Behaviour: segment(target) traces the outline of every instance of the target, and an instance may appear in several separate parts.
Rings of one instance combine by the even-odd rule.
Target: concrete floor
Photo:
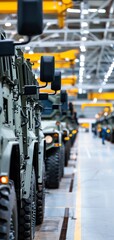
[[[114,173],[114,145],[108,142],[102,146],[101,139],[95,138],[92,134],[88,133],[79,133],[77,143],[76,141],[71,151],[71,158],[75,158],[76,151],[78,151],[77,161],[73,160],[69,160],[69,166],[65,170],[65,175],[61,182],[60,189],[56,190],[46,190],[46,203],[45,216],[44,223],[37,230],[35,240],[64,240],[60,239],[60,235],[65,212],[65,208],[69,209],[68,222],[68,226],[66,238],[68,240],[114,240]],[[73,192],[69,192],[73,172],[74,174]]]

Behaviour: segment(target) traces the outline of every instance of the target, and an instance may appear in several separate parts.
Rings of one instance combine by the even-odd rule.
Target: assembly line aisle
[[[56,190],[47,190],[46,199],[46,206],[45,217],[44,222],[41,227],[37,229],[36,237],[35,240],[103,240],[114,240],[114,186],[113,188],[114,180],[114,145],[106,141],[106,145],[102,145],[101,140],[102,139],[96,138],[90,133],[79,133],[78,138],[73,147],[72,150],[71,158],[75,156],[77,150],[78,148],[78,152],[77,161],[71,160],[69,162],[69,166],[65,170],[65,175],[61,182],[60,189]],[[65,234],[64,228],[68,227],[67,228],[67,232]],[[62,224],[66,221],[66,226]],[[63,232],[63,238],[61,234],[62,234]]]
[[[77,195],[78,199],[77,208],[80,207],[76,210],[77,216],[77,229],[76,234],[77,238],[74,239],[78,240],[114,240],[114,145],[108,142],[103,146],[100,138],[94,138],[92,134],[86,133],[80,133],[78,139],[78,182]]]

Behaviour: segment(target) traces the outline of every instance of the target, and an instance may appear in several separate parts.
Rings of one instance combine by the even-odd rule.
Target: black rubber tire
[[[71,145],[71,141],[69,140],[65,145],[65,166],[68,166],[68,162],[70,158],[70,153]]]
[[[46,187],[50,189],[55,189],[59,188],[60,176],[60,163],[57,151],[57,149],[55,153],[53,153],[53,155],[47,157],[46,162]]]
[[[33,240],[34,238],[35,233],[36,217],[36,188],[35,173],[33,169],[32,173],[31,182],[30,195],[28,199],[23,199],[22,202],[22,208],[20,209],[19,224],[19,240]]]
[[[65,148],[63,144],[62,145],[62,146],[60,150],[60,154],[61,152],[60,157],[61,165],[60,163],[61,166],[60,173],[61,179],[64,175],[64,171],[65,159]]]
[[[17,211],[17,204],[15,191],[13,181],[10,181],[9,185],[5,186],[0,186],[0,240],[17,240],[18,238],[18,228]]]
[[[36,210],[37,208],[36,213],[36,225],[38,225],[42,224],[44,218],[45,202],[45,165],[43,168],[43,175],[42,184],[38,184],[38,190],[36,200]]]

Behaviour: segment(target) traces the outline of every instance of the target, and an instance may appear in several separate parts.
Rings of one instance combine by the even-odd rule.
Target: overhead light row
[[[96,12],[101,13],[103,13],[101,14],[106,13],[106,10],[104,9],[91,9],[93,8],[89,9],[83,9],[82,11],[79,9],[75,9],[69,8],[68,7],[67,12],[72,13],[82,13],[86,15],[86,14],[91,13],[98,13]]]
[[[113,61],[109,68],[109,69],[105,76],[104,80],[102,84],[105,85],[106,85],[106,81],[107,83],[110,76],[111,75],[113,70],[114,70],[114,61]],[[99,88],[98,92],[101,93],[102,92],[102,88]]]
[[[114,68],[114,61],[113,61],[109,68],[109,69],[105,76],[104,80],[102,84],[105,85],[106,83],[106,81],[107,83],[110,76],[111,75]]]
[[[79,76],[79,83],[82,83],[83,82],[83,78],[85,67],[84,69],[85,63],[85,55],[81,54],[80,55],[80,63]]]
[[[114,62],[112,62],[111,66],[110,66],[108,71],[105,76],[104,81],[105,82],[109,81],[108,80],[108,79],[112,73],[112,72],[114,68]]]

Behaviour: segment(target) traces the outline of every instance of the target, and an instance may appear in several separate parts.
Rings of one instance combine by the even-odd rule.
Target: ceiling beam
[[[43,41],[34,41],[29,43],[28,46],[35,47],[49,47],[51,48],[59,46],[65,47],[69,47],[73,48],[74,46],[76,47],[80,47],[82,45],[82,41],[62,41],[60,40],[56,41],[52,40],[54,41],[41,42]],[[84,42],[84,46],[87,47],[101,46],[105,45],[106,46],[111,46],[109,45],[114,44],[114,41],[112,40],[105,39],[105,40],[90,41]],[[26,46],[21,45],[24,47]]]
[[[109,28],[110,30],[110,21],[109,23],[108,19],[111,19],[112,15],[113,16],[111,11],[111,7],[114,7],[114,3],[112,3],[110,7],[109,15],[107,21],[107,22],[105,26],[105,30],[103,39],[105,40],[107,38],[108,30]],[[101,48],[101,50],[99,56],[97,67],[96,77],[98,78],[99,74],[99,72],[101,65],[101,60],[103,56],[105,47],[104,44]]]
[[[103,88],[102,89],[107,91],[110,90],[114,90],[114,84],[110,84],[102,85],[102,84],[97,81],[99,80],[96,80],[96,83],[98,84],[85,84],[79,85],[81,84],[76,84],[75,87],[79,89],[82,88],[84,90],[98,90],[99,88]],[[66,90],[64,89],[66,88],[62,87],[63,90]],[[70,89],[69,85],[68,88],[65,89]]]

